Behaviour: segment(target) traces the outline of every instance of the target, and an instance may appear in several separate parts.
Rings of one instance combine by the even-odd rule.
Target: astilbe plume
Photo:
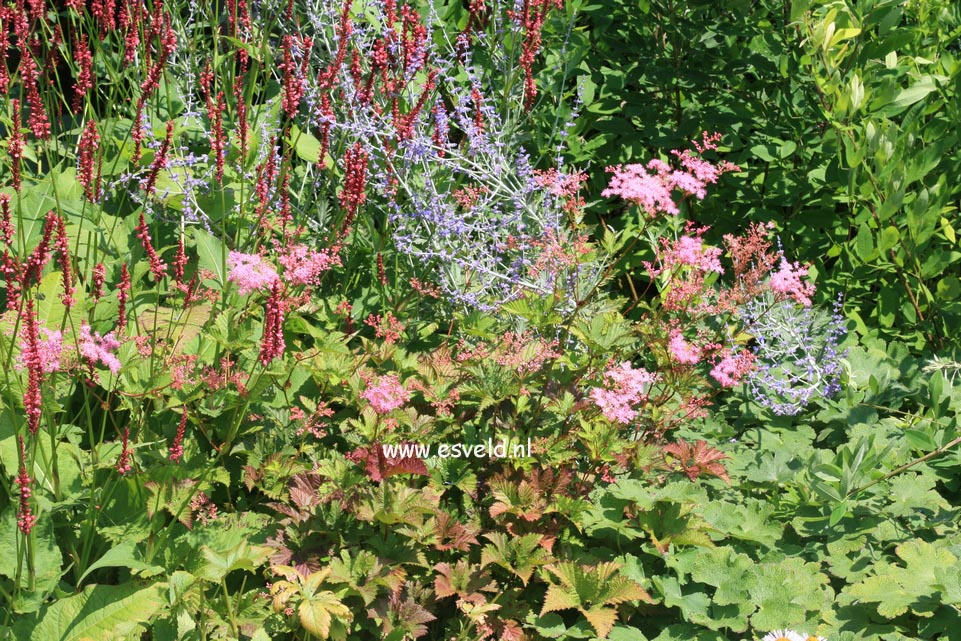
[[[379,377],[375,385],[370,385],[361,393],[361,397],[369,402],[372,408],[379,414],[386,414],[403,406],[410,399],[410,393],[403,385],[396,374],[390,374]]]
[[[717,361],[709,373],[722,387],[729,388],[739,384],[744,376],[754,370],[755,357],[751,352],[745,349],[737,350],[726,349],[716,355]]]
[[[636,370],[626,361],[615,367],[610,367],[604,372],[605,386],[593,388],[590,393],[592,399],[608,420],[628,425],[637,415],[636,405],[646,402],[652,384],[657,380],[657,376],[642,368]]]
[[[236,283],[240,294],[245,295],[255,291],[271,289],[280,280],[277,271],[265,260],[264,256],[256,254],[247,254],[234,251],[229,251],[227,262],[229,268],[228,281]]]
[[[79,352],[91,369],[98,361],[108,368],[113,374],[117,374],[121,368],[121,364],[118,358],[113,353],[121,345],[112,332],[102,336],[93,330],[87,323],[82,323],[78,338],[78,346]]]
[[[552,8],[563,9],[563,0],[523,0],[522,11],[509,10],[508,15],[524,32],[524,39],[519,64],[524,73],[524,107],[529,110],[533,105],[537,93],[533,70],[533,64],[541,46],[541,34],[548,11]]]
[[[284,267],[284,280],[293,286],[304,285],[317,285],[322,275],[334,267],[341,265],[341,260],[337,253],[338,247],[316,251],[302,244],[293,244],[283,249],[276,260]]]
[[[658,159],[653,159],[646,164],[631,164],[608,167],[607,171],[613,174],[610,184],[601,194],[606,197],[617,196],[637,204],[651,217],[662,213],[677,215],[680,211],[673,192],[678,191],[685,196],[693,196],[702,200],[706,195],[706,185],[716,183],[719,176],[727,172],[740,170],[739,166],[723,161],[715,165],[698,156],[705,151],[717,149],[718,134],[709,135],[705,132],[701,143],[693,141],[697,154],[689,150],[672,150],[671,154],[678,158],[682,168],[675,169]]]

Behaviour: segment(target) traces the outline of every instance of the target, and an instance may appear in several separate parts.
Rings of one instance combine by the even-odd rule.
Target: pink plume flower
[[[682,364],[692,365],[699,362],[701,357],[700,350],[696,347],[685,340],[681,331],[677,329],[671,331],[669,343],[668,347],[671,354],[676,361]]]
[[[275,269],[265,261],[263,257],[257,254],[246,254],[239,252],[231,251],[228,256],[228,266],[230,270],[227,280],[237,283],[239,293],[245,295],[257,290],[263,290],[270,289],[275,283],[279,282],[279,277]]]
[[[602,388],[593,388],[590,394],[595,403],[609,421],[629,424],[637,415],[637,411],[634,406],[646,400],[649,387],[657,379],[656,375],[642,369],[633,369],[629,362],[625,361],[618,366],[609,368],[605,373],[606,386]]]
[[[113,374],[117,374],[121,367],[120,360],[112,353],[121,346],[114,336],[113,331],[104,336],[93,331],[90,326],[85,323],[81,325],[79,340],[79,350],[82,357],[92,366],[98,361],[108,368]]]
[[[361,393],[361,397],[368,401],[376,412],[380,414],[386,414],[404,405],[410,399],[410,392],[403,385],[395,374],[380,376],[376,385],[369,387]]]
[[[743,350],[737,353],[728,352],[712,369],[710,373],[712,377],[720,383],[722,387],[728,388],[733,387],[738,384],[743,376],[754,369],[754,355],[747,350]]]
[[[315,251],[302,244],[298,244],[289,247],[278,257],[278,261],[284,268],[284,279],[293,285],[313,285],[317,284],[321,275],[335,266],[341,265],[340,257],[330,250]]]
[[[782,257],[779,270],[771,274],[770,281],[770,286],[773,291],[793,299],[802,305],[809,306],[813,303],[811,299],[816,288],[813,284],[801,282],[801,277],[808,275],[808,269],[801,266],[796,262],[792,264]]]

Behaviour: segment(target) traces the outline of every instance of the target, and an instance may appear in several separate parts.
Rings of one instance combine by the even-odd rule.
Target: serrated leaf
[[[60,599],[42,610],[37,624],[28,632],[18,623],[17,630],[19,638],[31,641],[124,641],[139,625],[152,619],[164,606],[163,593],[166,584],[156,583],[145,588],[129,583],[118,586],[107,586],[101,585],[89,586],[80,594]]]

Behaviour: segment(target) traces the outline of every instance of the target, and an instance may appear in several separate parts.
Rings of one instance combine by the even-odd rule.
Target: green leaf
[[[198,228],[194,228],[193,233],[197,248],[199,262],[199,266],[204,269],[208,270],[216,276],[222,288],[225,283],[226,276],[224,265],[227,249],[221,241],[205,230]]]
[[[911,105],[923,99],[929,94],[937,89],[934,80],[931,76],[927,75],[922,77],[919,81],[910,87],[899,92],[890,105],[897,108],[903,108]]]
[[[321,143],[318,139],[309,133],[303,131],[296,125],[292,125],[290,135],[287,142],[293,143],[295,152],[301,159],[309,162],[316,163],[320,161]]]
[[[36,623],[25,621],[18,622],[15,628],[18,638],[33,641],[85,641],[93,639],[100,641],[125,641],[141,624],[149,621],[164,607],[163,592],[166,584],[156,583],[144,588],[132,583],[117,586],[90,585],[80,594],[57,600],[42,610]]]
[[[855,243],[855,249],[858,256],[863,261],[867,262],[872,259],[875,255],[874,239],[870,229],[866,223],[862,223],[859,228]]]
[[[125,542],[110,549],[99,559],[88,567],[78,580],[78,586],[91,572],[104,567],[123,567],[135,570],[142,570],[153,575],[163,571],[164,567],[148,564],[135,557],[135,550],[136,546],[134,542]]]
[[[894,618],[907,613],[909,609],[914,613],[923,616],[930,616],[939,606],[943,580],[938,574],[950,571],[952,581],[961,583],[961,574],[958,570],[957,558],[947,550],[922,540],[913,540],[896,547],[896,554],[904,563],[904,567],[883,562],[876,565],[875,574],[850,587],[847,594],[863,601],[877,603],[877,613],[886,618]]]

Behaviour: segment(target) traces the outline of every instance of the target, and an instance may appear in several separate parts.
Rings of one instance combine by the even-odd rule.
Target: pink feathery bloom
[[[298,244],[287,247],[277,260],[284,268],[284,280],[293,285],[316,285],[321,275],[335,266],[341,266],[340,257],[333,251],[326,249],[319,251],[313,250],[302,244]]]
[[[239,293],[245,295],[257,290],[270,289],[274,284],[279,282],[279,277],[275,269],[258,254],[245,254],[240,252],[230,251],[227,262],[230,269],[228,280],[237,283]]]
[[[664,179],[666,165],[653,159],[647,166],[640,164],[631,164],[620,166],[608,167],[607,171],[614,174],[607,188],[600,193],[603,197],[617,196],[637,204],[649,214],[655,216],[660,211],[672,215],[678,215],[679,211],[672,197],[670,184]],[[653,175],[649,173],[648,169],[653,169],[657,172]]]
[[[808,269],[801,266],[796,262],[792,264],[782,257],[779,270],[771,274],[770,281],[770,286],[773,291],[793,299],[802,305],[809,306],[813,303],[811,299],[815,291],[815,285],[801,281],[801,277],[808,275]]]
[[[675,264],[687,265],[695,267],[704,272],[711,272],[724,273],[719,260],[722,251],[719,247],[704,246],[702,239],[698,236],[682,236],[674,242],[666,252],[659,256],[664,263],[669,261]]]
[[[98,361],[108,368],[113,374],[117,374],[121,367],[120,361],[113,353],[120,345],[112,331],[104,336],[94,332],[88,324],[83,323],[80,330],[79,341],[79,348],[80,354],[88,363],[92,367]]]
[[[738,384],[744,375],[753,370],[754,366],[754,356],[749,350],[742,350],[737,353],[732,353],[728,352],[712,369],[710,373],[712,377],[720,383],[723,387],[728,388],[733,387]]]
[[[625,424],[629,423],[637,416],[636,404],[646,400],[649,387],[657,379],[655,375],[643,369],[633,369],[627,360],[618,366],[609,368],[605,373],[606,388],[592,388],[590,396],[608,420]]]
[[[696,347],[685,340],[682,333],[679,329],[675,329],[670,332],[669,350],[673,358],[679,363],[691,365],[698,363],[701,357],[700,350]]]
[[[368,388],[361,393],[361,397],[368,401],[373,409],[380,414],[386,414],[404,405],[410,399],[410,393],[400,382],[396,374],[380,376],[376,385]]]

